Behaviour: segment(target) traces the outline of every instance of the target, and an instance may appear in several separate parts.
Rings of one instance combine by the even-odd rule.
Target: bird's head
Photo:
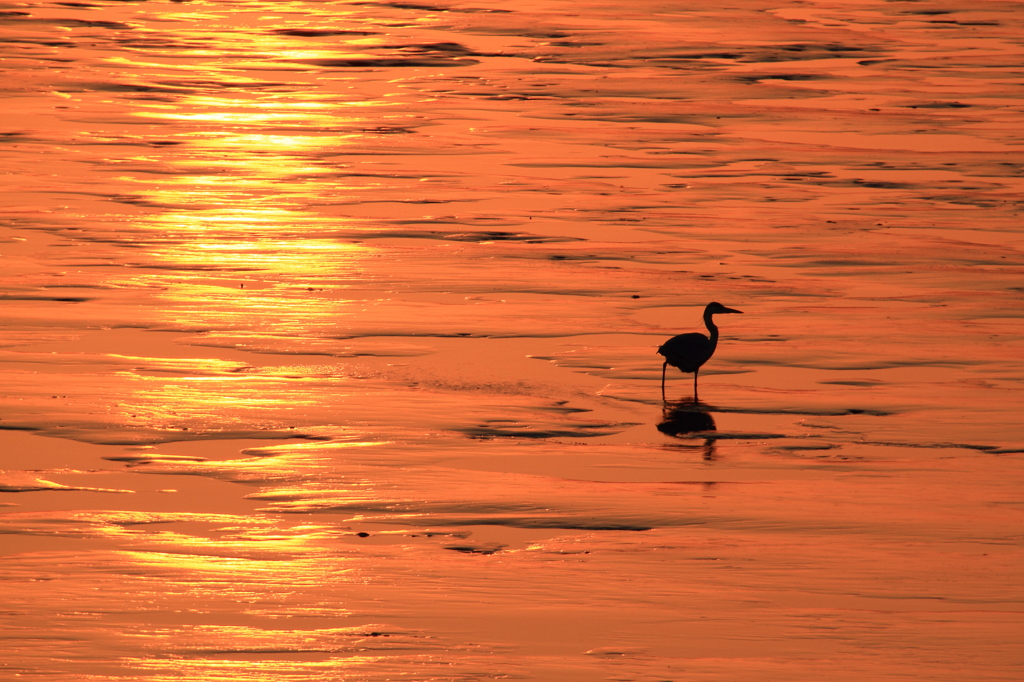
[[[733,313],[742,314],[742,311],[726,307],[716,301],[708,304],[705,310],[705,315],[724,314]]]

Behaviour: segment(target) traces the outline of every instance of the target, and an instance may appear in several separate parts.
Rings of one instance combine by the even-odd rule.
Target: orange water
[[[0,668],[5,680],[643,680],[1019,680],[1023,675],[1023,353],[1024,3],[740,1],[723,6],[654,2],[273,2],[0,2],[0,532]],[[746,314],[716,317],[723,337],[692,401],[692,377],[669,368],[669,405],[661,405],[659,345],[673,334],[700,330],[703,306],[715,299]]]

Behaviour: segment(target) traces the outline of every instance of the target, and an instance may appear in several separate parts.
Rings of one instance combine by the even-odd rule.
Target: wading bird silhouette
[[[697,401],[697,382],[699,370],[714,354],[719,336],[718,329],[713,322],[712,318],[714,314],[741,313],[743,312],[726,307],[715,301],[706,306],[703,316],[704,323],[710,333],[710,337],[697,332],[678,335],[670,339],[660,346],[657,353],[665,357],[662,375],[662,397],[665,402],[665,377],[667,366],[671,365],[686,373],[694,373],[694,400]]]

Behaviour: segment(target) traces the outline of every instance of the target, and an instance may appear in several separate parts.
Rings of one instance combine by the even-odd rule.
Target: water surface
[[[1021,671],[1024,336],[1022,5],[1016,2],[740,2],[708,8],[669,2],[179,2],[0,2],[0,264],[0,509],[4,675],[45,680],[821,680],[1020,680]],[[659,343],[699,327],[703,305],[715,299],[746,314],[717,318],[724,336],[693,401],[689,374],[670,373],[669,405],[661,405]]]

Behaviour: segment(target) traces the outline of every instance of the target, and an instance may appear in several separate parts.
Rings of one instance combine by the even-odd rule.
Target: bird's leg
[[[662,375],[661,386],[663,402],[667,402],[666,398],[665,389],[665,377],[668,364],[667,359],[663,364],[663,370]]]
[[[694,402],[697,403],[698,401],[697,378],[698,378],[699,368],[694,370]]]

